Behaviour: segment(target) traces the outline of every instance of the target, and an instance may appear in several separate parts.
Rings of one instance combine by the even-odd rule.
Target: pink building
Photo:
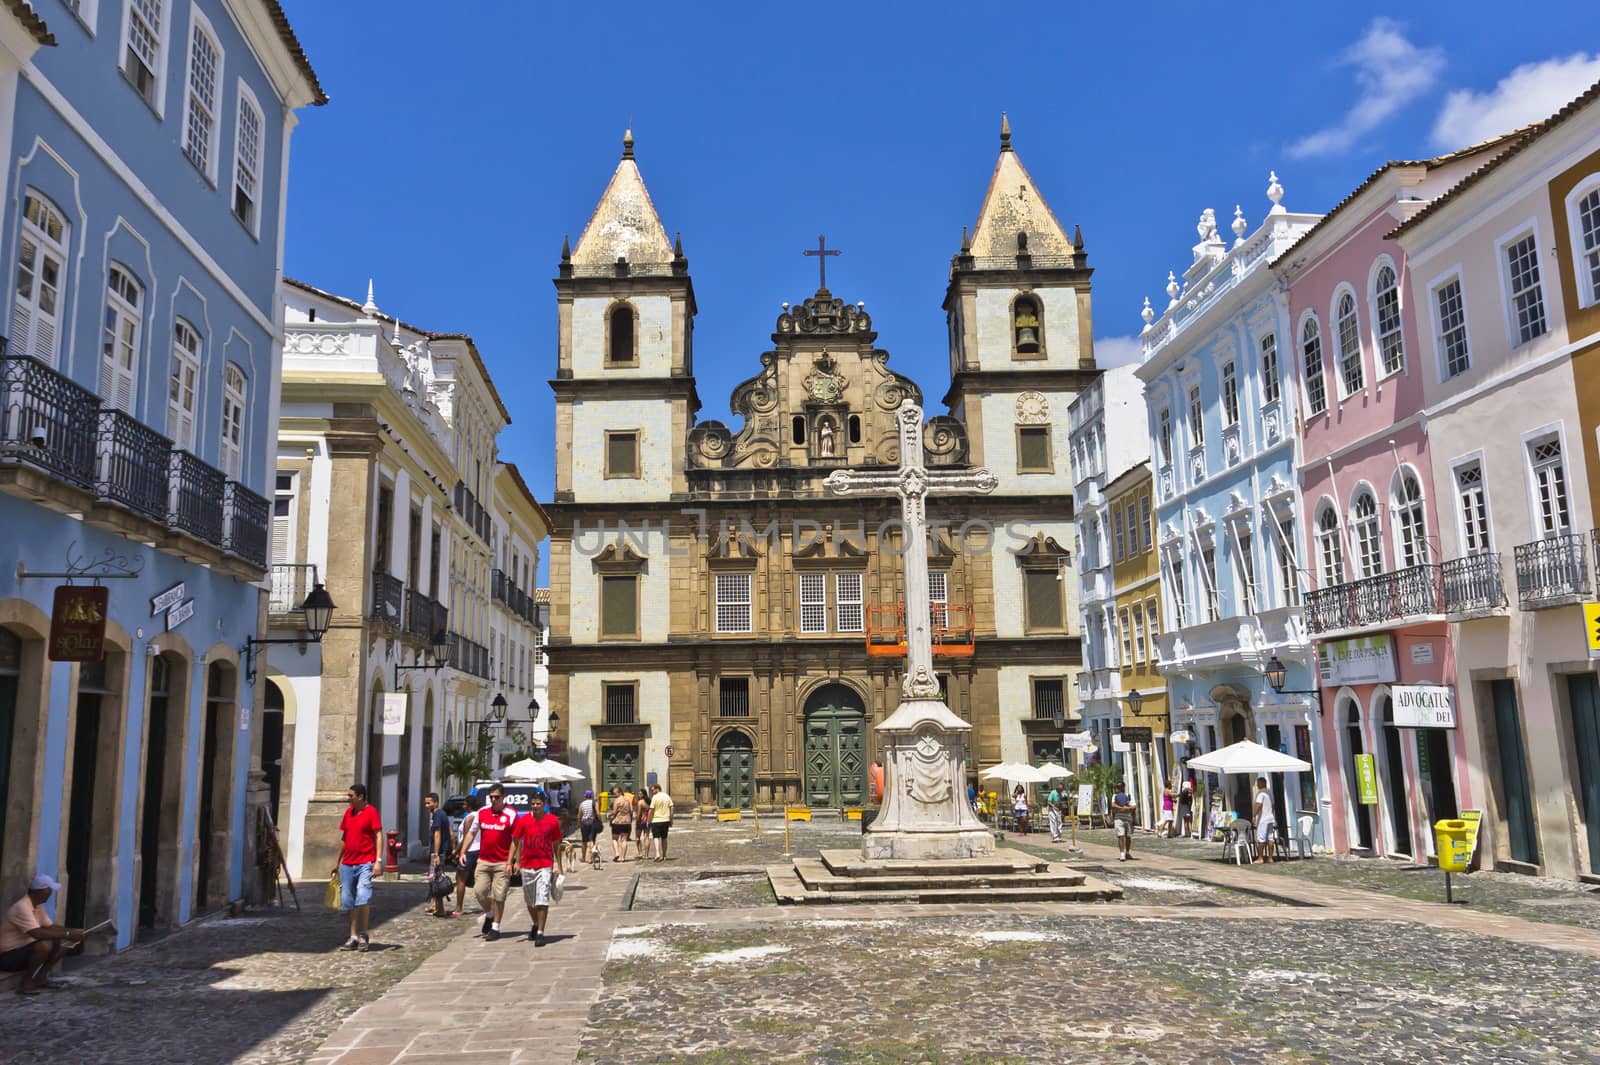
[[[1428,446],[1420,349],[1404,253],[1386,234],[1499,150],[1496,141],[1429,161],[1388,163],[1373,174],[1273,265],[1288,288],[1289,314],[1301,379],[1300,487],[1312,591],[1305,602],[1306,624],[1318,647],[1322,741],[1329,760],[1327,810],[1332,849],[1410,858],[1421,865],[1434,855],[1432,822],[1473,806],[1464,743],[1454,724],[1456,674]]]

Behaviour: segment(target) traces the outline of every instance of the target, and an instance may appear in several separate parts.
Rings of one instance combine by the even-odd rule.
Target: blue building
[[[114,921],[116,949],[128,946],[144,929],[181,924],[244,893],[258,774],[250,774],[257,701],[246,643],[258,630],[267,557],[281,335],[279,302],[288,146],[297,108],[327,101],[276,0],[13,0],[0,6],[0,261],[8,272],[6,345],[0,358],[0,838],[0,898],[13,899],[36,868],[62,881],[55,918],[77,926]],[[93,583],[108,590],[103,659],[59,662],[50,633],[55,589]]]
[[[1317,216],[1290,214],[1278,203],[1283,193],[1274,176],[1268,192],[1272,210],[1253,234],[1236,208],[1231,247],[1219,237],[1212,210],[1202,214],[1193,262],[1181,283],[1169,273],[1168,306],[1159,318],[1147,302],[1139,378],[1145,383],[1155,481],[1157,536],[1166,612],[1158,644],[1161,671],[1168,679],[1172,736],[1178,761],[1248,738],[1312,762],[1313,773],[1286,775],[1272,784],[1279,825],[1298,827],[1298,809],[1320,814],[1327,771],[1317,737],[1315,696],[1293,693],[1313,690],[1311,647],[1300,607],[1306,577],[1293,526],[1298,505],[1295,416],[1298,382],[1285,298],[1267,267],[1314,224]],[[1208,794],[1208,800],[1249,815],[1251,781],[1230,777],[1230,795]],[[1266,671],[1275,658],[1286,670],[1280,695],[1269,682]]]

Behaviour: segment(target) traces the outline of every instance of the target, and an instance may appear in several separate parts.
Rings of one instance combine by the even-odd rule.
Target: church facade
[[[896,409],[908,398],[927,409],[934,398],[892,366],[864,306],[820,289],[778,315],[770,341],[728,403],[737,425],[702,419],[694,372],[695,294],[681,240],[669,240],[638,169],[629,137],[616,171],[575,247],[564,246],[557,280],[556,487],[551,516],[549,699],[555,736],[600,790],[660,782],[685,809],[866,805],[868,768],[878,752],[872,729],[898,706],[904,665],[899,500],[827,495],[821,482],[835,469],[894,469],[900,462]],[[989,467],[1000,481],[994,494],[932,496],[928,509],[935,666],[950,707],[975,726],[970,776],[1000,760],[1043,761],[1057,756],[1080,654],[1072,549],[1072,479],[1065,422],[1067,406],[1094,378],[1089,274],[1081,236],[1067,236],[1018,159],[1003,127],[1001,153],[976,225],[953,258],[944,304],[951,337],[947,412],[926,419],[923,460],[931,468]]]

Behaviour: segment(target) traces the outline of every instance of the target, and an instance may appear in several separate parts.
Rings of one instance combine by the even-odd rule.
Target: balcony
[[[266,499],[234,481],[228,481],[224,491],[224,524],[221,545],[223,550],[257,567],[266,568],[268,561],[268,526],[270,518],[270,505]]]
[[[114,409],[101,409],[98,414],[98,455],[95,494],[100,501],[114,503],[154,521],[163,522],[167,518],[169,499],[169,472],[171,465],[172,443],[121,411]]]
[[[454,491],[454,508],[468,526],[487,546],[491,541],[491,532],[492,516],[482,506],[464,482],[457,481]]]
[[[1424,564],[1310,592],[1306,597],[1305,614],[1309,631],[1314,634],[1378,627],[1405,619],[1443,615],[1445,611],[1441,566]]]
[[[398,578],[382,571],[373,573],[372,601],[370,607],[369,620],[397,629],[402,628],[404,605],[404,583]]]
[[[450,633],[452,648],[451,666],[458,671],[489,680],[489,658],[487,648],[457,633]]]
[[[319,580],[316,564],[274,563],[271,567],[271,576],[268,611],[270,617],[293,621],[298,615],[306,596]]]
[[[82,489],[92,488],[95,476],[97,416],[100,401],[95,395],[33,357],[6,356],[0,344],[0,464],[32,466]]]
[[[1453,616],[1486,614],[1501,610],[1507,603],[1499,553],[1483,552],[1444,562],[1441,566],[1445,611]]]
[[[1077,678],[1080,700],[1085,701],[1111,699],[1119,699],[1121,695],[1121,675],[1118,670],[1111,668],[1086,668],[1080,671]]]
[[[446,632],[448,625],[448,609],[429,596],[413,591],[406,592],[407,606],[405,632],[430,643],[435,633]]]
[[[224,474],[185,451],[172,451],[169,464],[169,506],[166,523],[170,529],[188,534],[209,544],[220,545],[223,539],[224,523],[224,496],[227,480]]]
[[[1564,533],[1515,547],[1515,564],[1520,605],[1523,610],[1547,609],[1569,605],[1587,598],[1590,587],[1587,559],[1582,534]]]

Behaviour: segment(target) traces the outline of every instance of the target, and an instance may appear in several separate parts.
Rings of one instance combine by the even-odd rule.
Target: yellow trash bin
[[[1466,871],[1472,855],[1472,845],[1468,821],[1456,819],[1445,819],[1435,823],[1437,857],[1440,869],[1447,873]]]
[[[597,797],[598,811],[601,815],[605,815],[609,809],[609,791],[600,791]]]

